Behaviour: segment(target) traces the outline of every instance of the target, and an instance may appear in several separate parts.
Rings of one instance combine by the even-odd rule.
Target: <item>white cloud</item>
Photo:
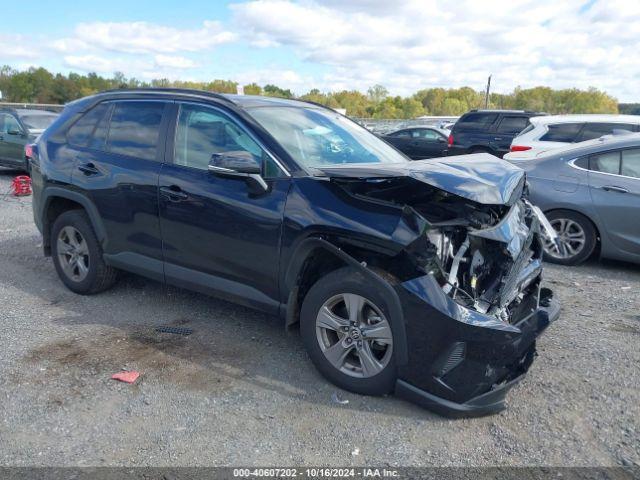
[[[331,67],[324,79],[323,88],[356,88],[363,90],[373,83],[383,83],[394,93],[406,94],[427,86],[455,86],[468,85],[481,89],[489,73],[493,73],[495,89],[508,92],[516,86],[550,85],[557,88],[595,86],[625,99],[638,99],[636,88],[640,67],[637,57],[640,46],[640,3],[622,0],[598,1],[584,11],[585,0],[552,1],[514,0],[508,3],[493,1],[466,1],[408,0],[400,3],[381,0],[364,0],[349,2],[334,0],[295,3],[282,0],[259,0],[232,5],[235,21],[248,40],[257,46],[283,45],[292,47],[302,59]]]
[[[22,35],[8,35],[0,34],[0,60],[5,59],[18,59],[22,60],[33,59],[40,57],[40,51],[29,44],[28,38]]]
[[[129,59],[105,57],[92,54],[86,55],[69,55],[64,57],[64,64],[68,67],[87,72],[95,72],[110,75],[117,71],[124,72],[126,76],[131,76],[130,71],[141,71],[147,69],[152,69],[153,65],[149,62],[144,60],[137,60],[133,61]]]
[[[182,69],[187,69],[196,67],[197,63],[188,58],[181,56],[175,56],[165,55],[159,54],[154,57],[156,66],[161,68]]]
[[[236,37],[232,32],[225,30],[218,21],[204,21],[201,28],[195,29],[179,29],[172,27],[145,22],[103,22],[81,23],[75,29],[75,37],[64,41],[69,42],[77,41],[79,45],[84,45],[100,49],[125,53],[161,53],[192,52],[209,50],[219,45],[233,41]]]

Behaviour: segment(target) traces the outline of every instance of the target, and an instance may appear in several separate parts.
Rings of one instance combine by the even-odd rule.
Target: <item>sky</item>
[[[301,95],[314,87],[326,92],[345,89],[365,90],[375,84],[383,84],[391,94],[408,95],[422,88],[470,86],[481,91],[491,73],[493,91],[506,93],[518,86],[525,88],[542,85],[558,88],[598,88],[625,102],[640,101],[640,0],[474,0],[393,0],[265,0],[243,1],[187,0],[176,2],[136,0],[102,2],[57,0],[21,2],[3,1],[0,37],[0,64],[19,69],[40,65],[55,73],[94,72],[110,77],[115,71],[143,80],[158,78],[203,81],[227,79],[244,83],[275,84]]]

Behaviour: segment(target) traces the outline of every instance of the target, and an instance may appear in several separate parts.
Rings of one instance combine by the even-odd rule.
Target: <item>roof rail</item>
[[[234,103],[233,101],[224,95],[219,93],[209,91],[194,89],[177,88],[167,87],[144,87],[142,88],[135,88],[113,89],[100,92],[96,95],[107,94],[115,94],[146,93],[163,93],[184,94],[197,95],[197,96],[213,98],[224,101],[228,103]]]

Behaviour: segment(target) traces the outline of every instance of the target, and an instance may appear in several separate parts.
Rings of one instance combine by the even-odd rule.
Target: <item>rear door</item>
[[[411,146],[412,138],[411,129],[405,129],[393,133],[389,135],[384,136],[384,139],[406,155],[410,157],[412,156],[412,150]]]
[[[495,128],[494,133],[490,141],[490,147],[501,156],[509,152],[513,138],[525,129],[529,123],[528,117],[520,115],[512,115],[504,114],[501,118]]]
[[[589,183],[594,207],[600,219],[601,224],[605,225],[607,235],[617,248],[629,253],[640,254],[640,222],[637,221],[640,210],[640,148],[619,150],[594,155],[589,158]]]
[[[209,105],[185,102],[176,104],[175,130],[167,147],[167,162],[163,165],[160,177],[160,214],[166,281],[176,285],[228,297],[236,301],[275,312],[279,305],[278,277],[280,240],[285,202],[290,184],[290,177],[231,112]],[[244,179],[218,176],[207,169],[213,155],[227,152],[247,152],[262,164],[262,175],[268,186],[267,192],[253,192]]]
[[[68,132],[68,142],[75,146],[77,161],[72,183],[84,192],[94,205],[106,231],[106,240],[103,246],[106,259],[113,265],[145,274],[159,280],[163,280],[162,263],[162,244],[160,236],[158,204],[158,179],[163,158],[168,118],[169,103],[163,101],[141,100],[120,100],[99,104],[81,118]]]

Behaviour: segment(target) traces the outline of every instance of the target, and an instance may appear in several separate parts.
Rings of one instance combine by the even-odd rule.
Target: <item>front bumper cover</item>
[[[406,282],[396,290],[400,297],[407,330],[409,360],[407,364],[399,367],[399,379],[396,385],[397,395],[444,416],[454,418],[480,416],[495,413],[505,408],[505,394],[523,378],[534,359],[536,338],[554,321],[559,317],[560,306],[549,290],[541,289],[542,294],[533,295],[518,313],[516,321],[510,325],[493,318],[462,307],[443,294],[439,286],[428,277],[423,277],[414,281]]]

